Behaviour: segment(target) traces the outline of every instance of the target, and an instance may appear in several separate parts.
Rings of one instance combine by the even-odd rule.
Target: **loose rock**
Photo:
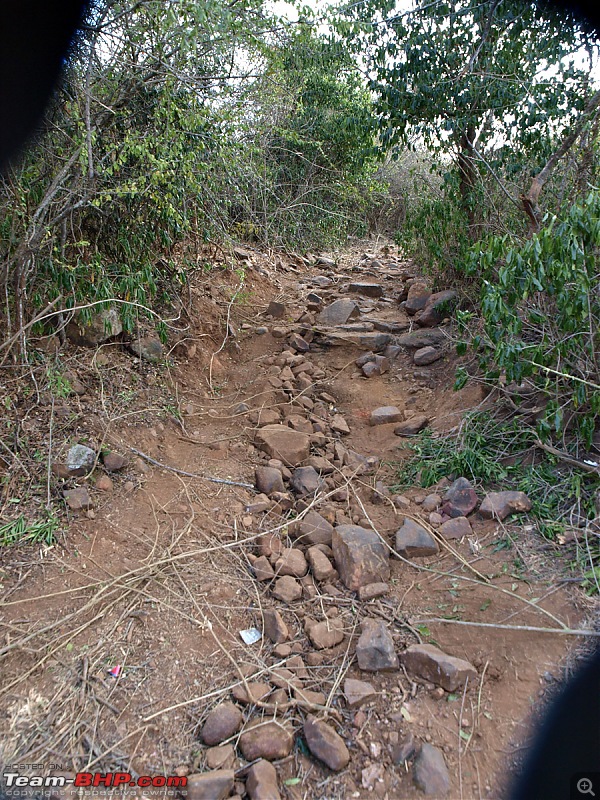
[[[417,787],[427,795],[444,796],[450,791],[450,780],[444,757],[441,751],[437,748],[425,742],[413,765],[413,780]]]
[[[217,745],[237,733],[241,726],[242,722],[242,714],[240,710],[234,703],[228,701],[222,703],[211,711],[207,717],[200,733],[200,737],[205,744],[211,746]]]
[[[257,466],[255,469],[255,483],[259,492],[269,495],[273,492],[285,492],[282,474],[280,470],[266,466]]]
[[[525,493],[520,491],[505,491],[501,492],[489,492],[482,502],[479,511],[484,518],[490,519],[495,518],[502,520],[514,513],[528,512],[532,506],[531,501]]]
[[[445,494],[443,498],[444,504],[441,509],[443,513],[450,517],[454,518],[462,516],[467,516],[476,508],[478,501],[477,495],[470,482],[465,477],[458,477],[450,487]]]
[[[344,681],[344,694],[348,708],[357,708],[372,700],[377,696],[377,692],[373,686],[369,682],[348,678]]]
[[[384,293],[383,287],[379,284],[375,283],[364,283],[354,282],[349,284],[348,291],[350,292],[360,294],[368,297],[377,298],[382,297]]]
[[[272,608],[263,610],[263,616],[264,634],[269,640],[275,644],[282,643],[289,639],[289,631],[285,622],[277,610]]]
[[[65,490],[63,494],[66,502],[70,509],[76,511],[90,509],[93,505],[93,503],[86,487],[80,487],[69,490]]]
[[[121,455],[113,451],[102,454],[102,458],[105,469],[109,472],[116,472],[121,470],[127,465],[127,460]]]
[[[464,516],[454,518],[442,523],[440,530],[441,535],[446,539],[460,539],[473,533],[469,520]]]
[[[428,365],[434,363],[442,357],[443,353],[428,345],[427,347],[421,348],[415,351],[413,358],[415,365],[420,366]]]
[[[295,467],[301,464],[310,455],[310,438],[307,434],[293,430],[287,426],[279,424],[265,426],[256,432],[255,441],[260,448],[273,458],[278,458],[286,465]]]
[[[192,774],[187,777],[187,783],[185,794],[187,800],[222,800],[230,796],[234,786],[235,778],[234,770],[215,770],[210,772],[198,774]]]
[[[473,682],[477,676],[477,670],[466,660],[447,655],[441,650],[433,645],[427,644],[417,644],[409,647],[401,656],[402,662],[408,672],[440,686],[448,692],[452,692],[463,686],[466,680]]]
[[[388,671],[398,669],[398,657],[395,652],[393,640],[384,622],[380,620],[365,618],[362,624],[362,632],[357,642],[356,653],[358,664],[361,670],[373,672],[378,671]]]
[[[119,335],[123,330],[121,320],[117,310],[111,306],[111,308],[95,313],[89,323],[83,324],[80,318],[73,322],[69,323],[66,329],[66,333],[69,339],[75,344],[79,346],[90,347],[95,347],[106,340]]]
[[[273,590],[273,596],[277,599],[287,603],[291,603],[299,599],[302,595],[302,587],[292,576],[285,576],[276,580]]]
[[[343,641],[344,637],[344,625],[340,618],[336,617],[330,620],[327,620],[307,626],[307,634],[313,645],[318,650],[331,648]]]
[[[329,580],[332,578],[335,571],[333,565],[327,557],[322,551],[319,546],[314,545],[308,549],[306,555],[315,579],[320,581],[325,580]]]
[[[341,579],[347,588],[354,591],[367,584],[387,581],[390,571],[388,550],[375,532],[355,525],[340,525],[335,528],[332,537],[332,546],[335,563]]]
[[[416,314],[419,311],[425,308],[427,302],[431,296],[431,292],[425,283],[420,281],[416,281],[411,285],[409,289],[405,307],[406,313],[412,316]]]
[[[333,526],[325,519],[321,515],[314,511],[309,511],[303,519],[298,522],[292,523],[289,528],[289,535],[303,544],[314,545],[320,544],[331,545],[333,530]]]
[[[380,407],[372,411],[369,422],[371,426],[398,422],[404,419],[404,413],[398,408],[394,406],[386,406]]]
[[[96,462],[96,452],[92,449],[84,445],[78,444],[70,448],[67,454],[66,462],[66,466],[71,476],[83,477],[91,472]]]
[[[309,749],[314,756],[325,763],[329,768],[335,771],[340,771],[348,765],[350,758],[349,752],[343,740],[331,726],[313,716],[308,716],[304,724],[304,735]]]
[[[335,301],[321,311],[317,317],[317,322],[322,325],[331,326],[335,326],[345,324],[351,319],[357,318],[361,313],[356,303],[348,298],[342,298]]]
[[[281,796],[278,789],[277,780],[277,773],[275,767],[268,761],[262,759],[250,767],[247,773],[246,784],[246,790],[251,800],[280,800]]]
[[[415,414],[415,415],[404,421],[394,429],[394,433],[399,436],[413,436],[425,428],[429,424],[429,420],[427,416],[423,414]]]
[[[309,494],[313,495],[321,489],[323,485],[323,481],[316,470],[311,466],[297,467],[293,473],[290,482],[290,486],[298,495],[303,496]]]
[[[305,556],[301,550],[294,548],[285,548],[276,562],[275,566],[275,570],[278,575],[300,577],[304,576],[308,570],[308,565]]]
[[[245,759],[250,762],[260,758],[270,761],[286,757],[291,751],[293,743],[293,734],[285,723],[274,720],[264,722],[257,720],[249,725],[240,736],[239,747]]]
[[[152,362],[159,362],[163,357],[164,353],[164,349],[162,344],[158,338],[151,336],[147,336],[136,339],[129,343],[129,348],[134,354],[143,359]]]
[[[424,557],[434,555],[439,552],[439,547],[435,539],[426,529],[410,518],[405,518],[403,526],[396,532],[395,547],[396,551],[403,557],[408,558]]]

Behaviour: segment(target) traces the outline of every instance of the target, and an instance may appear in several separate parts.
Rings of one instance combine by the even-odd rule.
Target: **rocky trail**
[[[117,338],[93,349],[76,348],[71,369],[82,387],[52,413],[69,422],[68,437],[55,430],[53,490],[67,501],[72,524],[60,544],[3,564],[0,712],[1,759],[6,763],[53,764],[55,770],[186,777],[189,800],[247,797],[256,800],[334,798],[500,798],[510,770],[523,755],[532,707],[577,640],[558,631],[579,627],[585,611],[573,585],[560,581],[527,523],[528,498],[520,492],[494,493],[453,474],[432,488],[397,487],[397,463],[408,457],[411,437],[427,426],[442,432],[458,424],[464,411],[482,402],[476,388],[451,391],[458,359],[452,346],[453,291],[434,293],[390,245],[365,253],[363,243],[331,257],[268,256],[248,249],[235,251],[246,277],[225,270],[199,276],[190,291],[189,329],[173,343],[161,365],[153,362],[161,346],[150,337],[134,363]],[[127,798],[177,797],[176,788],[126,788]],[[168,382],[175,397],[168,414],[156,399]],[[107,789],[84,789],[85,800],[108,796]],[[77,797],[74,787],[53,791],[55,799]]]

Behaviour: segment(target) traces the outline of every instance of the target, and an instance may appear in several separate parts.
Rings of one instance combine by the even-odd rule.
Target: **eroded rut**
[[[478,509],[486,491],[450,476],[433,488],[406,487],[400,495],[390,491],[410,437],[427,425],[445,431],[480,399],[472,388],[451,392],[457,358],[452,351],[451,293],[431,294],[412,269],[388,247],[369,255],[357,248],[307,264],[299,259],[248,254],[245,303],[227,306],[233,335],[219,342],[210,326],[206,286],[195,289],[193,328],[171,369],[182,419],[103,427],[104,444],[126,458],[103,484],[87,480],[96,509],[77,515],[65,542],[33,565],[24,581],[12,572],[1,607],[3,629],[1,720],[4,763],[54,764],[71,773],[79,770],[188,777],[187,798],[358,798],[497,797],[525,731],[530,705],[566,653],[567,637],[518,629],[575,626],[582,615],[568,585],[536,580],[541,555],[516,569],[512,554],[497,546],[507,526],[519,539],[529,536],[522,515],[488,519]],[[175,790],[126,788],[127,797],[175,796]],[[82,798],[105,797],[106,790],[86,788]],[[74,788],[53,792],[55,797],[74,797]],[[494,623],[500,627],[475,627],[461,623]],[[220,296],[216,276],[211,294]]]

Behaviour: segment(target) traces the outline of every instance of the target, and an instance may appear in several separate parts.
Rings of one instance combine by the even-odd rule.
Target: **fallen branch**
[[[560,628],[553,628],[530,626],[517,626],[495,623],[489,623],[458,620],[442,618],[431,618],[427,619],[411,620],[412,625],[436,623],[452,624],[473,627],[477,627],[488,628],[521,632],[530,632],[569,635],[595,637],[600,637],[600,631],[595,631],[582,629]]]

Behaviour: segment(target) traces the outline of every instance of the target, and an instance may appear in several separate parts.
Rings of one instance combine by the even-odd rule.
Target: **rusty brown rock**
[[[293,743],[293,733],[286,723],[275,720],[264,722],[257,720],[246,727],[240,737],[239,746],[244,757],[248,762],[260,758],[270,761],[286,757],[291,751]]]
[[[335,571],[333,566],[329,559],[322,551],[319,545],[314,545],[307,550],[307,558],[312,572],[316,580],[327,580],[331,579]]]
[[[470,482],[465,477],[459,477],[454,481],[445,494],[443,498],[444,502],[441,511],[450,517],[468,516],[477,506],[478,500],[477,496]]]
[[[446,539],[459,539],[472,534],[472,527],[467,517],[461,516],[446,521],[441,524],[440,531],[441,535]]]
[[[277,773],[275,767],[267,760],[261,759],[248,769],[246,781],[246,790],[250,800],[280,800],[281,796],[279,792],[277,780]]]
[[[514,513],[521,513],[530,511],[532,506],[531,501],[525,493],[521,491],[504,491],[500,492],[491,492],[487,494],[480,507],[479,512],[485,518],[490,519],[494,518],[502,520]]]
[[[311,642],[316,649],[327,649],[333,647],[343,641],[344,637],[344,626],[342,620],[338,617],[307,625],[307,633]]]
[[[280,614],[276,609],[271,608],[264,610],[263,615],[264,634],[273,643],[278,644],[289,640],[289,631],[287,626]]]
[[[407,671],[444,688],[449,693],[464,685],[467,679],[473,682],[477,676],[477,671],[468,661],[448,655],[434,645],[426,644],[412,645],[403,652],[401,658],[403,664]]]
[[[290,603],[300,599],[302,595],[302,587],[292,576],[284,576],[276,580],[273,590],[273,596],[283,602]]]
[[[354,591],[367,584],[387,581],[390,571],[388,550],[377,534],[373,531],[354,525],[339,525],[334,530],[332,541],[332,546],[335,563],[341,579],[347,588]]]
[[[268,425],[258,430],[255,435],[255,441],[258,447],[267,452],[270,457],[279,459],[288,466],[298,466],[310,456],[310,438],[308,434],[293,430],[285,425]]]
[[[315,511],[309,511],[303,519],[297,522],[292,523],[289,528],[289,533],[291,537],[296,539],[303,544],[313,545],[322,544],[331,545],[333,530],[333,526],[323,517]]]
[[[278,575],[285,576],[302,577],[308,572],[308,565],[303,552],[296,548],[287,548],[282,551],[281,555],[277,560],[275,566],[275,570]]]
[[[187,777],[187,785],[184,791],[184,796],[189,800],[223,800],[229,797],[234,786],[235,776],[233,770],[224,770],[222,769],[204,773],[192,774]]]
[[[314,756],[325,763],[329,768],[335,771],[340,771],[348,765],[350,758],[349,752],[343,740],[331,726],[313,716],[308,716],[304,724],[304,735],[309,749]]]
[[[227,701],[220,704],[209,713],[203,726],[200,733],[200,737],[205,744],[211,746],[219,744],[234,735],[240,729],[242,722],[242,714],[239,708],[231,702]]]
[[[373,686],[368,682],[355,679],[347,678],[344,683],[344,694],[347,706],[352,709],[357,708],[372,700],[377,696],[377,692]]]

